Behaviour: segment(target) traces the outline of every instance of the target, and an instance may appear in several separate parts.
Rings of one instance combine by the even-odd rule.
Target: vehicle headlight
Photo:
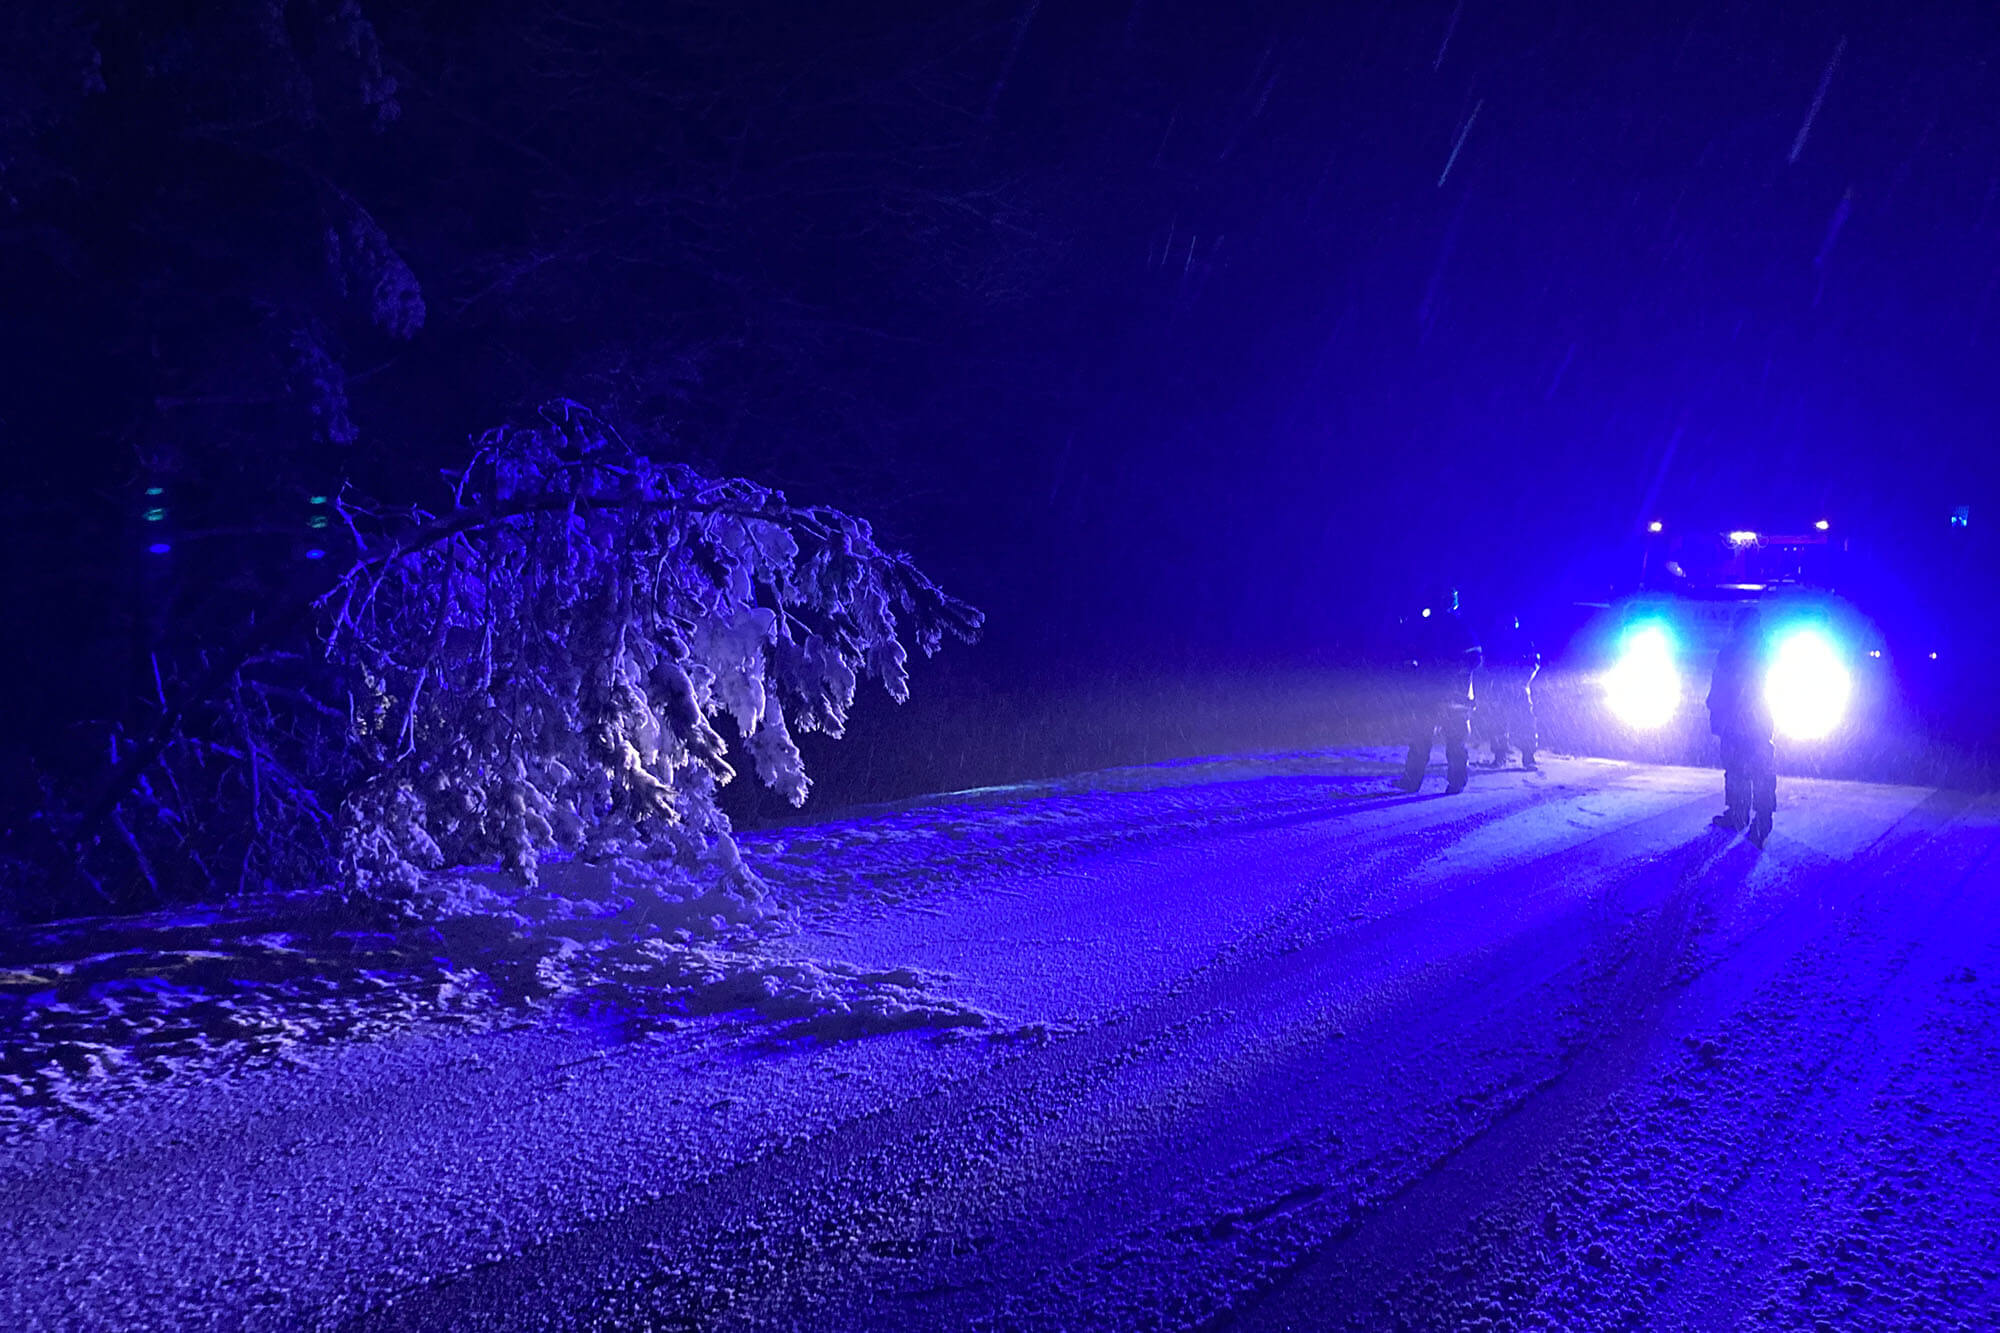
[[[1852,676],[1832,642],[1818,629],[1806,628],[1791,631],[1778,641],[1765,682],[1765,698],[1779,734],[1795,740],[1816,740],[1828,735],[1843,721],[1853,688]]]
[[[1602,679],[1608,708],[1620,721],[1637,730],[1654,730],[1671,721],[1679,706],[1683,688],[1680,673],[1675,664],[1672,639],[1663,625],[1649,624],[1635,628],[1626,638],[1615,663]]]

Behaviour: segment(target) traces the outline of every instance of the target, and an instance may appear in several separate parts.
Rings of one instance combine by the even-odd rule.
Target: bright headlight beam
[[[1830,639],[1816,628],[1800,628],[1785,634],[1777,641],[1765,682],[1765,698],[1779,734],[1793,740],[1818,740],[1832,733],[1844,719],[1853,689],[1852,676]]]
[[[1673,644],[1664,626],[1649,623],[1633,630],[1624,641],[1618,659],[1602,679],[1606,703],[1613,715],[1626,725],[1638,730],[1654,730],[1668,723],[1677,711],[1682,695],[1682,680],[1674,661]]]

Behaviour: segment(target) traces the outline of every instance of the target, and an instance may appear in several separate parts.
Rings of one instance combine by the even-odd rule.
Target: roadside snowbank
[[[1111,847],[1211,826],[1216,785],[1288,779],[1288,806],[1357,794],[1350,784],[1388,772],[1395,756],[1365,749],[1172,762],[948,794],[737,836],[743,855],[698,886],[640,857],[544,861],[537,887],[522,889],[496,867],[457,870],[426,881],[421,921],[362,917],[329,891],[278,893],[221,907],[64,922],[0,933],[0,1144],[63,1122],[90,1121],[156,1087],[227,1079],[300,1060],[310,1048],[422,1030],[481,1031],[539,1013],[615,1026],[631,1036],[694,1019],[734,1014],[759,1025],[769,1041],[845,1041],[888,1032],[932,1030],[940,1037],[1013,1034],[996,1011],[953,996],[951,975],[883,960],[861,965],[802,951],[795,927],[855,922],[979,879],[1037,873]]]
[[[434,916],[414,923],[361,919],[328,893],[281,894],[220,910],[161,912],[133,918],[71,921],[0,939],[0,1143],[60,1121],[89,1120],[161,1083],[233,1078],[250,1069],[293,1061],[307,1048],[433,1027],[485,1029],[531,1011],[589,1017],[612,1014],[633,1034],[698,1016],[737,1014],[770,1026],[772,1038],[835,1041],[912,1028],[955,1030],[995,1026],[994,1015],[939,995],[947,979],[905,968],[871,969],[768,955],[764,946],[790,919],[757,892],[683,886],[640,861],[546,864],[538,889],[519,890],[493,868],[435,877],[429,889]]]

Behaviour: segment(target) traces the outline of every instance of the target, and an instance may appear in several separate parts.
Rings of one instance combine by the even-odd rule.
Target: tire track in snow
[[[1303,1189],[1292,1187],[1297,1181],[1278,1180],[1259,1197],[1254,1194],[1234,1210],[1225,1205],[1217,1205],[1215,1215],[1234,1227],[1231,1218],[1244,1213],[1270,1215],[1264,1212],[1274,1199],[1286,1201],[1281,1211],[1307,1213],[1318,1210],[1360,1207],[1362,1203],[1351,1196],[1344,1199],[1342,1191],[1308,1183]],[[1667,896],[1656,892],[1660,885],[1673,883],[1686,884],[1691,877],[1698,878],[1705,874],[1716,859],[1696,846],[1689,849],[1682,868],[1676,863],[1663,866],[1641,866],[1635,869],[1632,883],[1620,886],[1616,893],[1608,893],[1603,897],[1627,899],[1617,909],[1629,915],[1658,906],[1650,897],[1641,901],[1640,886],[1644,886],[1644,893],[1658,897]],[[1532,939],[1522,938],[1515,941],[1515,954],[1500,970],[1501,974],[1513,980],[1517,991],[1522,991],[1529,977],[1541,978],[1567,964],[1572,955],[1569,947],[1575,940],[1556,940],[1554,936],[1539,936]],[[1494,1004],[1493,998],[1478,991],[1464,975],[1462,965],[1455,964],[1460,973],[1457,980],[1461,998],[1455,1001],[1454,1022],[1473,1023],[1467,1013],[1476,1014],[1480,1006]],[[1116,1262],[1134,1263],[1148,1246],[1159,1247],[1157,1234],[1141,1237],[1125,1248],[1133,1252],[1119,1257]],[[1361,1174],[1364,1170],[1379,1176],[1393,1167],[1380,1163],[1363,1162],[1350,1165],[1346,1174]],[[1682,842],[1705,822],[1699,814],[1681,823],[1677,841]],[[1672,933],[1676,938],[1685,933],[1687,912],[1665,915],[1664,920],[1677,923]],[[1554,876],[1552,867],[1546,864],[1537,868],[1542,872],[1515,877],[1534,881]],[[1462,1138],[1462,1134],[1434,1148],[1433,1157],[1447,1150]],[[1549,953],[1563,962],[1537,971],[1547,960],[1536,955]],[[1607,865],[1593,868],[1610,873],[1617,871],[1614,858],[1605,858]],[[1505,872],[1494,877],[1493,888],[1507,888]],[[1608,920],[1599,924],[1607,929],[1612,925],[1614,914],[1607,909],[1602,913]],[[1392,1049],[1380,1053],[1382,1059],[1393,1062],[1396,1054]],[[1320,1205],[1312,1205],[1307,1198],[1317,1199],[1321,1195],[1328,1196]],[[1577,943],[1574,953],[1581,954],[1589,952],[1583,945]],[[1658,949],[1662,958],[1671,958],[1672,950]],[[1340,1176],[1344,1171],[1330,1167],[1326,1174]],[[1570,868],[1577,873],[1591,868],[1580,864]],[[1185,1265],[1187,1258],[1177,1255],[1173,1262]],[[1521,994],[1511,997],[1512,1003],[1521,1004]],[[1747,848],[1738,848],[1745,860],[1749,857]],[[1511,1097],[1514,1090],[1502,1087],[1500,1091]],[[1181,1227],[1184,1232],[1198,1231],[1200,1227]],[[1582,1041],[1581,1035],[1566,1039],[1573,1043]],[[1279,1145],[1287,1152],[1297,1145]],[[1087,1287],[1088,1281],[1079,1280],[1076,1286]],[[1436,944],[1435,934],[1425,935]],[[1695,805],[1703,804],[1703,799],[1697,798]],[[1481,1095],[1492,1092],[1487,1088]]]
[[[1596,928],[1589,903],[1577,902],[1510,936],[1465,936],[1469,948],[1415,961],[1431,979],[1360,1024],[1334,1001],[1268,1040],[1275,1053],[1261,1069],[1255,1052],[1225,1042],[1185,1054],[1186,1064],[1217,1063],[1213,1101],[1189,1109],[1198,1130],[1181,1142],[1155,1146],[1154,1171],[1167,1159],[1185,1181],[1132,1180],[1125,1203],[1144,1223],[1119,1230],[1078,1261],[1019,1285],[1039,1290],[1063,1287],[1077,1303],[1038,1311],[1031,1300],[1011,1301],[992,1322],[999,1327],[1118,1327],[1149,1322],[1134,1313],[1177,1302],[1171,1326],[1188,1326],[1214,1315],[1227,1292],[1247,1293],[1271,1258],[1174,1241],[1265,1241],[1249,1226],[1282,1215],[1288,1239],[1279,1251],[1348,1231],[1404,1179],[1452,1151],[1476,1125],[1533,1089],[1539,1068],[1557,1057],[1533,1043],[1508,1050],[1513,1019],[1534,1008],[1574,959],[1555,945]],[[1619,889],[1648,897],[1710,855],[1702,848],[1660,863],[1643,846],[1627,842],[1621,858],[1637,867]],[[1171,1280],[1160,1291],[1121,1290],[1120,1273],[1147,1264]],[[1470,1048],[1484,1058],[1465,1063],[1479,1075],[1473,1083],[1439,1081],[1436,1069]],[[1353,979],[1356,989],[1378,992],[1398,982],[1394,968]],[[1668,815],[1682,832],[1705,818],[1684,805]],[[1370,1138],[1365,1131],[1371,1119],[1389,1122],[1386,1138]],[[1205,1189],[1201,1174],[1224,1179],[1224,1189]],[[1321,977],[1331,996],[1339,993],[1341,978]],[[1160,1193],[1177,1195],[1172,1210],[1160,1210]],[[1206,1281],[1178,1291],[1198,1269]]]
[[[1872,1001],[1892,988],[1900,970],[1892,955],[1870,972],[1854,967],[1853,918],[1888,898],[1946,883],[1962,894],[1990,852],[1990,843],[1958,837],[1954,821],[1967,802],[1947,798],[1903,821],[1850,867],[1853,886],[1837,907],[1801,900],[1750,928],[1682,994],[1663,995],[1622,1023],[1623,1040],[1594,1044],[1579,1067],[1396,1201],[1403,1229],[1373,1223],[1352,1243],[1304,1263],[1253,1315],[1218,1325],[1253,1330],[1307,1318],[1313,1326],[1385,1328],[1622,1327],[1663,1295],[1672,1270],[1730,1212],[1718,1201],[1795,1145],[1791,1107],[1818,1086],[1823,1068],[1876,1017]],[[1846,1024],[1828,1029],[1823,1014],[1860,970],[1867,974]],[[1713,1308],[1699,1308],[1691,1328],[1727,1327]],[[1723,1127],[1735,1132],[1728,1145],[1714,1138]]]
[[[1821,1043],[1825,1058],[1812,1068],[1816,1080],[1789,1121],[1834,1126],[1846,1140],[1869,1111],[1867,1103],[1910,1061],[1938,1004],[1940,990],[1970,949],[1987,950],[2000,923],[2000,902],[1983,886],[1992,873],[1996,845],[1990,837],[1982,851],[1966,845],[1961,869],[1949,855],[1929,861],[1922,874],[1939,884],[1939,897],[1922,928],[1898,946],[1893,934],[1876,946],[1894,949],[1881,968],[1886,977],[1880,989],[1849,1017],[1838,1042]],[[1839,1157],[1854,1144],[1801,1134],[1779,1142],[1717,1202],[1724,1210],[1702,1237],[1703,1247],[1661,1293],[1649,1328],[1659,1331],[1739,1325],[1757,1300],[1759,1279],[1769,1280],[1780,1266],[1777,1247],[1812,1224],[1812,1200],[1803,1183],[1839,1172]],[[1830,960],[1852,973],[1858,950],[1849,943]],[[1871,930],[1864,922],[1853,922],[1849,937]],[[1819,998],[1823,1006],[1836,988],[1829,985]]]
[[[1299,1257],[1385,1231],[1388,1214],[1488,1150],[1515,1176],[1592,1106],[1572,1093],[1573,1118],[1550,1089],[1580,1088],[1618,1067],[1604,1046],[1637,1042],[1659,1021],[1660,987],[1683,979],[1716,866],[1744,850],[1690,845],[1709,799],[1674,792],[1666,810],[1520,861],[1495,852],[1491,869],[1471,876],[1434,863],[1509,821],[1581,805],[1592,791],[1509,798],[1448,818],[1390,812],[1302,882],[1275,911],[1151,1001],[954,1086],[862,1117],[673,1196],[365,1318],[357,1327],[875,1327],[1188,1326],[1262,1289],[1280,1292],[1259,1314],[1273,1316],[1303,1288],[1273,1283]],[[1736,963],[1734,983],[1708,982],[1726,1012],[1742,993],[1744,939],[1821,940],[1803,898],[1826,858],[1802,857],[1801,881],[1769,911],[1743,913],[1729,951],[1709,960],[1696,985]],[[1508,1051],[1546,1001],[1568,1003],[1566,1043],[1553,1076],[1515,1077],[1550,1057],[1539,1035]],[[1407,1281],[1412,1259],[1452,1236],[1464,1218],[1423,1228],[1371,1280],[1370,1295]],[[1859,860],[1920,854],[1951,819],[1916,816]],[[1400,1096],[1372,1114],[1391,1123],[1379,1139],[1346,1143],[1338,1109],[1361,1115],[1372,1090]],[[1449,1028],[1456,1039],[1416,1050],[1410,1035]],[[1094,1285],[1127,1284],[1087,1318]],[[1507,1144],[1536,1113],[1558,1124]],[[1203,1269],[1194,1284],[1176,1282],[1175,1263]],[[1329,1066],[1314,1085],[1301,1068],[1324,1056]],[[1563,902],[1561,885],[1604,887]],[[1481,912],[1515,914],[1482,930]],[[1439,1068],[1456,1049],[1465,1068]],[[1491,1198],[1489,1179],[1468,1202]]]
[[[1260,1221],[1277,1213],[1294,1213],[1300,1216],[1323,1210],[1322,1203],[1340,1207],[1339,1191],[1309,1182],[1300,1187],[1295,1181],[1289,1190],[1282,1183],[1262,1196],[1249,1198],[1237,1210],[1219,1208],[1215,1214],[1232,1231],[1240,1219],[1248,1216]],[[1076,1326],[1110,1327],[1133,1321],[1121,1320],[1115,1310],[1093,1309],[1084,1311],[1078,1324],[1079,1312],[1065,1307],[1041,1320],[1028,1310],[1010,1307],[996,1322],[999,1327]],[[1093,1274],[1086,1272],[1071,1284],[1081,1291],[1104,1286],[1115,1279],[1117,1268],[1143,1262],[1147,1254],[1167,1249],[1156,1234],[1144,1236],[1098,1264],[1103,1271]],[[1045,1289],[1052,1275],[1041,1274],[1030,1283],[1015,1279],[1016,1285]],[[1162,1320],[1165,1326],[1180,1326],[1191,1321],[1193,1312],[1182,1310],[1173,1320]],[[909,1321],[922,1326],[950,1326],[950,1320]],[[1178,1252],[1171,1261],[1175,1266],[1186,1266],[1186,1255]],[[1697,874],[1703,857],[1698,855],[1693,858]],[[1357,1205],[1350,1198],[1345,1205],[1350,1211]],[[896,1326],[897,1320],[880,1326]],[[1469,998],[1465,1006],[1474,1007]]]
[[[1871,1051],[1843,1109],[1838,1154],[1830,1154],[1814,1175],[1799,1180],[1801,1196],[1781,1263],[1774,1251],[1763,1286],[1742,1327],[1796,1329],[1836,1326],[1846,1329],[1991,1328],[2000,1277],[2000,1030],[2000,896],[2000,838],[1989,838],[1985,862],[1962,882],[1951,913],[1935,912],[1933,929],[1911,942],[1897,1041],[1878,1055]]]
[[[1135,1058],[1148,1042],[1170,1041],[1174,1030],[1202,1020],[1238,981],[1237,973],[1268,961],[1270,945],[1240,942],[1151,1007],[1012,1062],[968,1088],[885,1111],[819,1136],[809,1150],[751,1163],[687,1194],[633,1211],[515,1261],[476,1271],[465,1280],[430,1290],[359,1322],[360,1327],[471,1327],[526,1323],[527,1306],[541,1306],[558,1327],[568,1323],[551,1305],[589,1306],[604,1279],[641,1264],[650,1241],[680,1232],[680,1249],[698,1252],[708,1223],[718,1215],[773,1196],[810,1214],[810,1197],[830,1188],[882,1198],[905,1194],[917,1182],[862,1179],[895,1164],[910,1168],[909,1154],[893,1159],[880,1145],[933,1142],[973,1111],[998,1106],[1012,1133],[1036,1118],[1036,1108],[1061,1108]],[[1410,835],[1362,853],[1355,864],[1364,878],[1392,882],[1472,832],[1521,810],[1551,802],[1551,795],[1531,793],[1442,821],[1417,817]],[[1596,793],[1571,791],[1554,798],[1559,803],[1588,799]],[[1337,951],[1324,947],[1307,962],[1323,966]],[[1581,846],[1619,835],[1623,829],[1582,839]],[[753,1243],[771,1233],[759,1223],[748,1235]],[[1282,934],[1289,922],[1280,919],[1261,933]],[[1369,923],[1386,933],[1386,916]]]
[[[1410,1036],[1395,1022],[1413,1008],[1429,1007],[1432,1027],[1440,1009],[1463,1016],[1494,1004],[1491,987],[1520,991],[1534,977],[1565,966],[1536,935],[1496,935],[1469,917],[1485,910],[1475,902],[1448,908],[1462,918],[1455,943],[1426,934],[1440,945],[1435,955],[1413,960],[1402,953],[1401,933],[1372,922],[1360,932],[1372,941],[1317,939],[1236,975],[1230,993],[1205,996],[1204,1021],[1167,1058],[1186,1070],[1185,1082],[1154,1096],[1126,1081],[1087,1089],[1098,1101],[1066,1110],[1066,1119],[1132,1131],[1122,1120],[1180,1119],[1184,1125],[1152,1128],[1152,1154],[1130,1162],[1115,1161],[1095,1176],[1087,1168],[1092,1134],[1076,1135],[1085,1146],[1076,1150],[1066,1132],[1051,1131],[1050,1160],[1016,1166],[1018,1175],[1060,1180],[1082,1202],[1086,1234],[1117,1236],[1129,1218],[1155,1213],[1161,1192],[1185,1193],[1191,1177],[1274,1146],[1281,1151],[1297,1117],[1310,1112],[1301,1089],[1307,1077],[1364,1090],[1384,1067],[1409,1056]],[[1328,1190],[1312,1183],[1292,1191],[1283,1182],[1264,1195],[1214,1206],[1213,1216],[1271,1215],[1273,1197],[1285,1200],[1285,1212]],[[1641,851],[1630,825],[1617,837],[1591,840],[1591,862],[1631,858]],[[1204,1218],[1164,1217],[1137,1243],[1140,1248],[1176,1248],[1162,1241],[1166,1232],[1198,1233]],[[1642,824],[1682,832],[1696,819],[1685,803]],[[1551,881],[1590,879],[1595,864],[1557,872],[1560,854],[1544,858]],[[1073,1236],[1045,1235],[1040,1249],[1059,1252],[1082,1243]],[[1362,1099],[1329,1115],[1343,1125],[1370,1109]],[[1260,1039],[1246,1041],[1243,1028],[1273,1029]],[[1180,1180],[1158,1179],[1167,1157]],[[1618,857],[1605,848],[1607,840],[1626,844]],[[1022,1285],[1042,1287],[1055,1278],[1046,1274]],[[1192,1256],[1176,1251],[1175,1266],[1186,1268]],[[1095,1281],[1086,1274],[1070,1284],[1085,1289]],[[1053,1205],[1043,1196],[1035,1204],[1045,1214]],[[1162,1115],[1158,1103],[1178,1108],[1173,1116]],[[1517,871],[1500,870],[1494,878],[1511,880]],[[1060,1230],[1044,1216],[1043,1232]],[[1087,1160],[1061,1161],[1066,1151]],[[1482,897],[1476,887],[1457,896]]]

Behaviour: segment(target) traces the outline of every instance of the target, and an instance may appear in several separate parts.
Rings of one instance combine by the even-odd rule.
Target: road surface
[[[801,902],[801,929],[772,948],[879,969],[923,968],[1001,1024],[827,1041],[716,1019],[646,1033],[552,1021],[332,1049],[297,1067],[43,1137],[0,1172],[0,1317],[11,1327],[455,1329],[1988,1329],[2000,1323],[2000,804],[1991,795],[1787,780],[1776,833],[1762,851],[1708,824],[1720,791],[1716,773],[1560,759],[1542,773],[1482,772],[1461,796],[1391,792],[1392,755],[1356,752],[1168,766],[960,797],[745,839],[752,858]]]

